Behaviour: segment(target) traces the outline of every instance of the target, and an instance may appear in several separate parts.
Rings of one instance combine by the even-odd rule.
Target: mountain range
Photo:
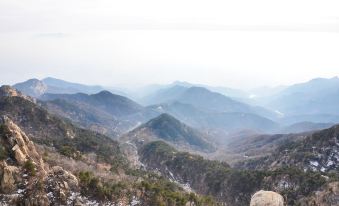
[[[19,205],[26,199],[32,204],[48,205],[52,202],[62,205],[118,204],[123,205],[221,205],[249,205],[253,194],[260,190],[277,191],[288,205],[319,205],[323,206],[336,205],[339,193],[338,158],[338,126],[322,129],[336,123],[325,123],[303,122],[287,127],[279,125],[275,122],[256,113],[258,107],[249,105],[200,87],[185,88],[179,96],[175,95],[160,104],[145,106],[123,96],[104,91],[92,94],[78,93],[72,94],[42,93],[38,99],[31,97],[22,89],[23,93],[9,86],[1,86],[0,91],[0,204],[14,202]],[[273,132],[282,129],[304,132],[296,134],[277,134]],[[241,156],[229,164],[223,160],[226,155]],[[232,139],[222,135],[216,137],[219,130],[232,134]],[[255,127],[269,131],[273,134],[266,134]],[[115,129],[107,132],[111,128],[120,128],[118,133]],[[208,159],[218,157],[217,161]]]
[[[290,86],[271,96],[264,99],[264,104],[265,106],[274,110],[277,110],[282,113],[288,118],[296,117],[296,119],[299,117],[303,117],[303,121],[311,121],[312,117],[312,121],[317,120],[318,116],[322,116],[322,119],[316,122],[322,121],[331,122],[334,115],[337,122],[338,120],[338,114],[337,106],[339,102],[339,77],[334,77],[329,79],[321,78],[314,79],[304,83],[301,83]],[[297,120],[300,121],[300,118]]]
[[[275,90],[274,94],[264,96],[264,100],[259,98],[253,100],[260,104],[272,109],[267,109],[261,106],[251,105],[195,85],[185,82],[175,82],[169,85],[154,86],[152,91],[138,103],[128,98],[108,92],[104,92],[103,87],[97,86],[90,86],[67,82],[51,78],[47,78],[41,81],[35,79],[14,85],[21,91],[27,95],[36,96],[47,103],[43,104],[56,114],[70,119],[80,126],[92,128],[92,129],[111,136],[118,136],[163,113],[170,114],[184,123],[190,126],[199,128],[205,132],[215,133],[213,135],[223,137],[234,132],[249,129],[255,130],[259,132],[282,132],[286,133],[291,132],[299,132],[317,129],[319,125],[330,125],[339,121],[339,116],[335,112],[331,113],[327,113],[311,112],[302,114],[299,112],[293,112],[293,114],[285,113],[285,110],[279,111],[280,107],[273,106],[275,101],[281,103],[286,102],[286,107],[294,107],[290,102],[283,101],[287,94],[292,95],[296,95],[299,90],[305,93],[312,90],[315,97],[317,92],[323,93],[318,95],[331,94],[336,90],[337,83],[337,78],[327,79],[318,79],[284,88]],[[100,105],[99,107],[92,101],[106,101],[107,106]],[[318,85],[317,84],[326,85],[316,90],[312,89]],[[125,113],[129,106],[135,107],[129,113]],[[116,107],[115,112],[107,110],[111,104],[112,108]],[[303,122],[309,122],[308,126],[300,127]],[[61,94],[68,88],[70,89],[66,93],[72,94]],[[101,90],[93,94],[86,94],[97,90]],[[125,98],[119,106],[119,99]],[[71,93],[73,92],[82,91],[82,94]],[[298,130],[292,125],[300,125]],[[128,101],[125,108],[124,107],[124,101]],[[323,92],[326,87],[329,92]],[[110,96],[111,100],[103,96]],[[89,102],[90,95],[93,99]],[[115,102],[109,102],[116,98]],[[321,106],[314,106],[320,109]],[[310,108],[309,111],[315,111]],[[121,110],[122,114],[118,114]]]
[[[48,77],[41,80],[37,79],[30,79],[26,81],[13,85],[13,87],[26,94],[33,97],[39,97],[44,94],[46,93],[59,94],[66,94],[83,93],[90,94],[97,93],[101,91],[105,90],[105,88],[101,86],[92,86],[76,83],[65,81],[63,80],[50,77]],[[116,92],[114,93],[122,94],[124,93],[114,89],[110,90]]]
[[[121,149],[119,143],[108,137],[92,131],[76,127],[68,121],[53,115],[24,95],[9,86],[1,86],[0,91],[0,199],[0,205],[40,205],[44,206],[51,205],[97,205],[101,204],[108,205],[158,205],[179,202],[183,204],[193,204],[215,205],[215,200],[201,195],[191,194],[178,185],[152,172],[141,171],[129,165],[128,158]]]
[[[150,96],[146,97],[144,101],[149,105],[174,102],[174,101],[192,105],[200,109],[211,112],[235,112],[252,113],[272,117],[277,115],[273,112],[260,107],[251,106],[241,102],[232,99],[219,93],[211,91],[203,87],[189,87],[175,86],[170,88],[161,90],[155,93]]]

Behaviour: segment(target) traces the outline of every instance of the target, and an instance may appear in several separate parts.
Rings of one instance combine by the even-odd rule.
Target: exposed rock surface
[[[283,197],[279,194],[275,192],[269,191],[265,191],[261,190],[253,195],[251,199],[250,206],[284,206],[284,201]]]
[[[71,197],[73,195],[79,190],[77,178],[71,173],[58,166],[50,168],[47,164],[45,164],[41,156],[36,150],[34,144],[22,130],[10,119],[6,116],[2,116],[0,119],[0,143],[1,148],[0,171],[0,205],[18,205],[31,206],[36,205],[41,206],[50,205],[51,203],[63,205],[69,205],[76,199]]]
[[[21,97],[32,102],[35,102],[35,100],[31,97],[25,95],[15,89],[10,86],[6,85],[4,85],[0,87],[0,97]]]

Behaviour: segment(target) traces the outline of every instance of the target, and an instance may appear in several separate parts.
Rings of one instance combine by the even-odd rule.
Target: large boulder
[[[260,190],[262,191],[257,192],[253,195],[251,199],[250,206],[284,206],[284,198],[279,194],[275,192],[270,191],[266,191]]]

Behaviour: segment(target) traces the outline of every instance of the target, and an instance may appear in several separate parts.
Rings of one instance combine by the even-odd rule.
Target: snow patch
[[[316,161],[310,161],[310,164],[313,166],[318,167],[319,165],[320,164]]]

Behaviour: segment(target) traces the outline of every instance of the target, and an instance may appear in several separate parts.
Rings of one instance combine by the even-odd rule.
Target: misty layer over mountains
[[[13,86],[27,95],[37,97],[46,102],[47,105],[65,116],[71,116],[69,109],[73,107],[83,113],[90,110],[96,110],[90,114],[96,116],[79,122],[87,122],[85,125],[107,122],[99,119],[104,118],[116,124],[121,124],[121,128],[116,128],[118,134],[129,130],[163,113],[168,113],[183,122],[193,127],[199,127],[207,131],[213,129],[215,133],[225,134],[246,129],[265,132],[285,132],[302,131],[322,128],[339,121],[339,114],[336,108],[338,104],[339,79],[335,77],[331,79],[317,79],[283,88],[270,90],[261,88],[259,93],[252,93],[224,87],[213,87],[201,85],[196,85],[185,82],[175,82],[169,85],[155,85],[141,88],[138,97],[128,90],[118,91],[100,86],[90,86],[72,83],[52,78],[46,78],[42,80],[33,79]],[[85,115],[73,119],[84,118]],[[75,111],[71,115],[76,116]],[[118,121],[116,116],[120,116]]]

